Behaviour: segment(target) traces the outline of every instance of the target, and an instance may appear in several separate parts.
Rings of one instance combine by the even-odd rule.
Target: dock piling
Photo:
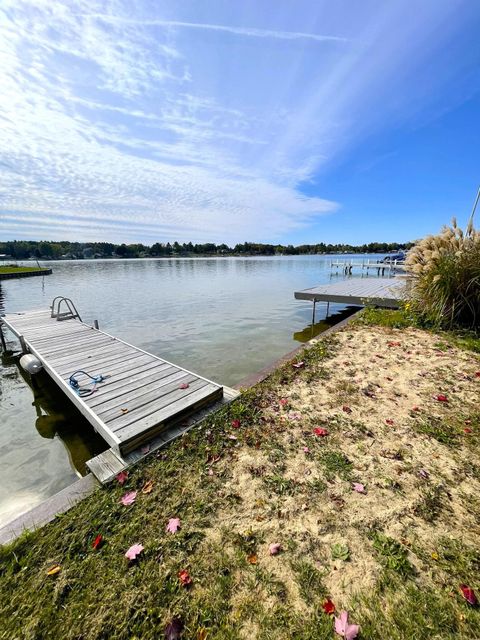
[[[3,332],[2,326],[0,323],[0,340],[2,347],[2,348],[5,353],[7,350],[7,348],[5,338]]]

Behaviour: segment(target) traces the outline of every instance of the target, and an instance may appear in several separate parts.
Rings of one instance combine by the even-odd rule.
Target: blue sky
[[[455,214],[463,222],[468,216],[480,178],[480,4],[474,0],[348,0],[164,1],[2,0],[0,18],[0,238],[102,240],[118,242],[209,241],[233,243],[246,240],[283,243],[405,241],[436,231]]]

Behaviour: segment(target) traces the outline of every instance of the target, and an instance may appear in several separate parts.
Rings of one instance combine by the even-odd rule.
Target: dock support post
[[[7,351],[7,347],[1,324],[0,325],[0,339],[3,351]]]
[[[98,330],[99,329],[99,325],[98,320],[95,319],[93,323],[93,325],[94,329]]]
[[[27,354],[28,352],[27,346],[26,345],[25,340],[23,335],[20,335],[19,337],[19,341],[21,346],[22,352],[23,354]]]
[[[316,301],[314,298],[313,302],[313,306],[312,321],[312,325],[316,324],[315,323],[315,317],[316,305]]]
[[[326,314],[326,318],[328,317],[329,309],[329,304],[330,304],[328,300],[327,305]]]

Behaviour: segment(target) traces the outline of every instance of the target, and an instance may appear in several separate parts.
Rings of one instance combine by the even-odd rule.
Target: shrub
[[[454,218],[451,227],[445,226],[437,236],[429,236],[416,243],[407,256],[406,263],[407,272],[411,275],[409,293],[412,302],[423,316],[437,325],[449,328],[456,326],[478,327],[480,320],[480,232],[473,228],[473,218],[471,218],[465,233],[458,226]]]

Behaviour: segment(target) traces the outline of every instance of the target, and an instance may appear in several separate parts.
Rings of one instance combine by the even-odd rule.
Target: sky
[[[405,242],[437,231],[456,214],[461,224],[468,218],[480,181],[480,3],[475,0],[281,0],[133,0],[101,2],[93,0],[1,0],[0,17],[0,239],[36,239],[125,242],[269,242],[291,244],[326,242],[359,244],[372,241]]]

